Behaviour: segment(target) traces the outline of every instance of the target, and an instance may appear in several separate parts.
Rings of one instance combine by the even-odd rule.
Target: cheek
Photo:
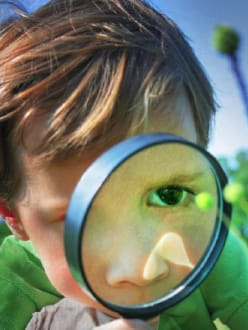
[[[53,248],[40,251],[40,257],[46,273],[50,281],[57,290],[61,294],[66,297],[73,299],[91,307],[98,308],[102,309],[94,299],[90,297],[88,293],[83,289],[81,288],[73,277],[71,273],[65,257],[64,252],[63,240],[58,244],[53,246]]]
[[[81,288],[72,275],[65,259],[61,257],[60,261],[57,266],[50,264],[46,264],[45,268],[47,276],[56,289],[65,297],[70,298],[80,303],[89,307],[94,308],[107,314],[113,317],[119,317],[117,314],[109,310],[95,300],[85,289]],[[99,273],[98,276],[99,279]]]
[[[64,223],[60,222],[50,223],[43,219],[33,212],[32,214],[25,214],[25,219],[35,219],[35,221],[24,221],[26,230],[39,256],[48,278],[52,284],[58,291],[62,295],[76,300],[93,307],[95,303],[79,286],[71,274],[64,252]]]
[[[69,296],[73,295],[79,290],[81,290],[74,279],[71,274],[68,266],[64,257],[64,256],[59,257],[55,262],[44,260],[41,255],[41,257],[45,271],[49,279],[54,286],[61,294],[65,296]]]
[[[63,233],[63,224],[59,225],[54,225],[57,229],[46,231],[46,244],[42,243],[39,238],[35,237],[31,238],[32,241],[35,246],[44,268],[47,275],[49,279],[55,287],[61,294],[66,295],[70,292],[70,287],[72,291],[76,288],[76,283],[73,278],[70,272],[69,267],[66,260],[64,252]]]
[[[191,261],[195,264],[200,260],[206,251],[210,243],[212,235],[214,231],[215,226],[215,222],[208,213],[199,216],[185,219],[185,223],[182,227],[178,232],[184,237],[185,246]]]

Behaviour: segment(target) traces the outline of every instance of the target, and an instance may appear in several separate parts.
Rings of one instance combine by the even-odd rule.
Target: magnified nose
[[[145,276],[145,273],[142,272],[142,268],[135,272],[134,270],[124,266],[114,265],[108,270],[106,278],[109,284],[114,287],[119,287],[125,285],[145,286],[155,280],[158,280],[167,276],[168,274],[168,268],[165,262],[158,256],[154,255],[149,261],[149,268],[152,268],[152,272],[150,276]]]
[[[108,270],[106,274],[106,279],[108,283],[112,286],[116,287],[120,287],[126,285],[145,286],[149,285],[153,281],[160,280],[168,275],[169,269],[167,265],[166,260],[156,253],[153,252],[145,258],[145,272],[143,269],[142,262],[141,258],[137,257],[135,261],[133,260],[133,256],[126,259],[120,258],[114,262],[109,265]]]

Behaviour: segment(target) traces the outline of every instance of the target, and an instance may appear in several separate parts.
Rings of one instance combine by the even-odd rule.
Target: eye
[[[195,195],[193,192],[186,188],[182,187],[170,186],[166,186],[168,187],[162,187],[158,189],[153,191],[149,194],[147,202],[148,202],[148,205],[153,206],[171,207],[181,205],[188,205],[193,199]]]

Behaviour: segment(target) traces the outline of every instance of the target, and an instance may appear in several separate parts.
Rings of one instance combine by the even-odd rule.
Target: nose
[[[181,236],[175,233],[165,233],[158,241],[153,248],[145,258],[141,256],[141,254],[136,251],[129,251],[127,250],[119,255],[119,259],[112,262],[108,269],[106,279],[109,284],[114,287],[120,287],[127,284],[132,284],[138,286],[145,286],[152,282],[160,280],[169,276],[170,269],[169,263],[179,266],[183,266],[191,269],[195,266],[190,261],[188,256]],[[143,259],[145,262],[141,263]]]
[[[165,260],[155,253],[149,253],[145,258],[140,255],[141,254],[134,251],[130,254],[129,252],[124,258],[123,253],[121,258],[114,262],[110,265],[107,272],[106,279],[109,285],[113,287],[122,287],[126,285],[133,285],[142,287],[147,285],[154,281],[156,281],[166,277],[169,273],[169,269],[167,264]],[[142,259],[145,260],[145,262],[142,262]]]

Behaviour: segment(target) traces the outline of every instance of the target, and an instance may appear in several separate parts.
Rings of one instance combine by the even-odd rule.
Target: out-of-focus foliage
[[[239,36],[237,32],[232,27],[225,25],[217,25],[214,31],[213,36],[213,44],[216,49],[217,50],[222,53],[227,55],[231,55],[235,53],[237,50],[239,46]]]
[[[223,55],[223,54],[229,59],[234,77],[237,81],[238,87],[240,91],[243,101],[247,118],[248,120],[248,91],[245,77],[244,76],[242,68],[241,70],[240,57],[238,55],[240,43],[240,35],[233,27],[225,25],[217,25],[213,32],[212,41],[213,41],[213,45],[216,50]]]
[[[237,227],[242,235],[248,243],[248,150],[242,150],[237,153],[233,159],[223,157],[218,159],[219,160],[228,176],[230,184],[230,188],[229,194],[233,192],[233,209],[232,224]],[[235,193],[238,198],[235,198]]]
[[[223,157],[219,159],[227,174],[230,180],[230,183],[224,191],[224,195],[227,201],[232,203],[233,207],[233,213],[232,222],[239,230],[241,234],[246,240],[248,243],[248,149],[237,152],[233,160]],[[232,27],[224,25],[218,25],[213,32],[213,44],[216,50],[229,58],[233,74],[237,81],[240,92],[244,103],[247,118],[248,120],[248,91],[246,83],[239,61],[239,56],[237,56],[240,42],[240,37],[237,31]]]

